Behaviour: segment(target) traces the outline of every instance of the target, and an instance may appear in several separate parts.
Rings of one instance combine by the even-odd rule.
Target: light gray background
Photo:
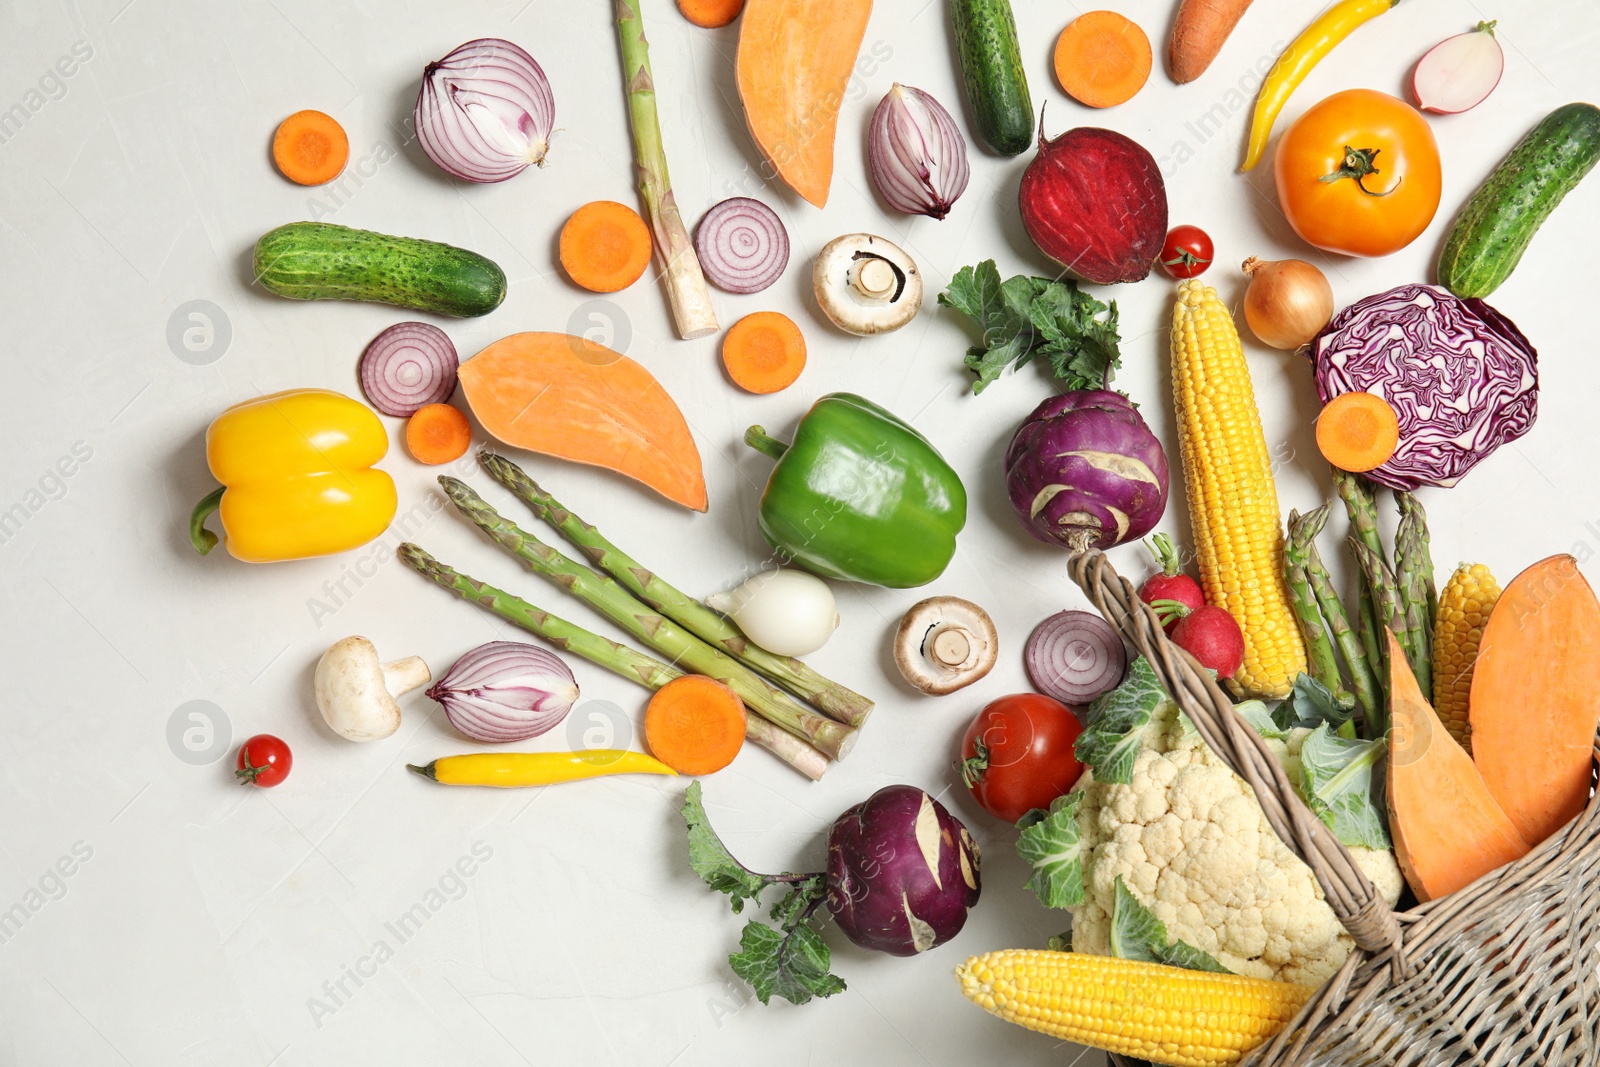
[[[969,337],[931,298],[959,266],[994,256],[1005,273],[1049,270],[1020,231],[1013,201],[1025,162],[974,154],[971,186],[946,222],[887,214],[866,182],[862,135],[870,109],[896,79],[929,90],[965,119],[941,0],[881,0],[840,120],[833,198],[822,212],[761,181],[732,84],[734,31],[695,30],[664,0],[644,0],[675,187],[688,219],[728,194],[756,194],[779,210],[795,242],[791,270],[764,295],[715,297],[724,325],[755,309],[784,309],[807,333],[810,365],[794,388],[767,398],[738,393],[721,374],[717,339],[673,340],[662,292],[647,282],[594,305],[555,269],[554,238],[567,213],[593,197],[636,202],[609,3],[417,3],[7,0],[0,8],[0,112],[22,104],[27,121],[0,142],[0,335],[8,382],[0,511],[22,504],[26,519],[0,543],[6,699],[0,729],[0,912],[20,903],[28,918],[0,943],[0,1064],[674,1064],[1069,1064],[1077,1051],[990,1019],[963,1000],[949,970],[970,952],[1038,944],[1067,924],[1026,894],[1009,833],[968,802],[949,768],[957,736],[982,702],[1026,686],[1017,650],[1037,619],[1080,601],[1056,551],[1029,541],[1008,510],[997,465],[1012,428],[1050,389],[1031,369],[973,399],[959,361]],[[498,260],[512,280],[505,306],[483,319],[442,323],[464,356],[515,330],[612,330],[680,401],[705,459],[711,513],[693,516],[614,476],[535,457],[527,465],[553,491],[688,591],[711,592],[765,557],[753,515],[769,463],[738,444],[743,427],[758,420],[781,435],[819,393],[856,389],[916,422],[957,466],[971,494],[971,519],[949,573],[926,591],[838,589],[845,625],[814,662],[881,701],[853,757],[813,786],[757,750],[705,784],[714,821],[746,863],[766,870],[819,864],[824,830],[836,813],[888,782],[915,782],[942,796],[985,846],[985,896],[957,943],[914,961],[870,955],[829,934],[849,993],[802,1008],[751,1005],[725,965],[742,923],[687,870],[678,816],[683,782],[626,779],[511,794],[429,787],[401,767],[467,747],[418,693],[397,736],[359,747],[329,734],[309,701],[309,672],[322,648],[345,633],[369,634],[388,655],[423,654],[439,674],[466,648],[514,633],[366,549],[340,558],[257,567],[192,553],[182,531],[191,504],[210,488],[201,435],[220,409],[263,392],[312,385],[356,393],[354,361],[369,337],[406,314],[373,305],[287,303],[248,285],[248,249],[265,229],[308,217],[467,245]],[[1600,550],[1600,490],[1594,481],[1596,248],[1600,246],[1600,178],[1566,202],[1494,301],[1541,349],[1544,388],[1539,424],[1450,492],[1425,492],[1441,579],[1459,558],[1486,561],[1503,580],[1540,555]],[[1437,39],[1498,16],[1508,57],[1504,84],[1475,112],[1432,120],[1445,160],[1445,204],[1430,231],[1404,252],[1374,263],[1319,257],[1342,303],[1429,273],[1452,212],[1509,146],[1555,105],[1599,94],[1600,9],[1587,0],[1481,7],[1467,0],[1408,0],[1323,63],[1290,104],[1285,121],[1335,89],[1363,85],[1398,93],[1411,64]],[[1178,90],[1159,72],[1129,105],[1093,114],[1064,98],[1049,72],[1049,49],[1077,4],[1016,3],[1029,78],[1050,130],[1101,123],[1135,136],[1163,161],[1174,222],[1201,223],[1218,241],[1214,279],[1235,304],[1245,255],[1307,255],[1275,209],[1269,169],[1235,173],[1253,80],[1318,5],[1258,3],[1204,79]],[[466,38],[505,35],[532,51],[552,80],[559,128],[545,169],[487,188],[451,183],[407,139],[420,69]],[[903,332],[859,343],[827,327],[807,297],[809,259],[829,237],[861,228],[901,241],[926,272],[930,306]],[[1001,664],[984,683],[941,701],[914,696],[897,681],[884,646],[899,613],[928,592],[968,596],[994,612],[1004,644]],[[1249,353],[1284,508],[1314,506],[1329,490],[1309,433],[1316,402],[1303,363],[1250,343]],[[386,461],[416,519],[410,535],[443,558],[595,626],[590,613],[523,573],[435,502],[431,476],[396,446]],[[1165,347],[1170,285],[1120,286],[1126,366],[1119,381],[1172,448]],[[307,106],[332,112],[350,132],[351,166],[338,188],[300,189],[272,171],[267,144],[280,118]],[[644,693],[579,662],[586,706],[538,747],[629,739]],[[297,759],[288,783],[270,792],[237,787],[230,774],[233,745],[259,730],[287,738]],[[1108,0],[1163,44],[1171,0]],[[210,707],[219,762],[194,765],[206,731],[182,706]],[[416,903],[440,905],[404,943],[387,928]],[[1163,528],[1187,537],[1180,485]],[[213,303],[211,342],[185,304]]]

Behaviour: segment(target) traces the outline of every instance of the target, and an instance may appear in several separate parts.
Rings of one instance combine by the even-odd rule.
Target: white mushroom
[[[978,681],[990,672],[996,661],[998,652],[997,632],[989,615],[977,605],[961,598],[942,596],[922,600],[905,614],[896,633],[894,647],[896,664],[908,683],[928,695],[945,695]]]
[[[313,677],[316,703],[329,727],[341,736],[354,741],[376,740],[392,735],[400,726],[401,710],[396,698],[429,682],[431,672],[421,657],[413,656],[389,663],[382,663],[372,642],[363,636],[349,636],[335,643],[321,657]]]
[[[863,232],[842,235],[827,244],[818,255],[813,266],[813,285],[820,308],[835,325],[849,333],[864,336],[892,331],[908,323],[919,311],[922,301],[922,278],[915,262],[905,251],[883,238]]]

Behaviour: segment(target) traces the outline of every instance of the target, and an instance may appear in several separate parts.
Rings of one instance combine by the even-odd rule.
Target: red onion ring
[[[1121,639],[1104,619],[1091,612],[1068,610],[1052,615],[1039,624],[1030,635],[1024,648],[1024,662],[1030,679],[1037,690],[1066,704],[1081,707],[1121,683],[1126,667],[1126,651]]]
[[[360,359],[359,370],[362,390],[375,408],[384,414],[397,417],[408,417],[429,404],[446,402],[454,391],[457,380],[458,356],[454,345],[443,331],[432,325],[415,321],[399,323],[384,330],[369,343]]]
[[[532,164],[543,165],[554,121],[553,98],[547,78],[537,62],[518,45],[501,39],[485,38],[467,42],[426,67],[414,114],[417,137],[424,151],[439,167],[456,178],[479,183],[500,182],[515,176]]]
[[[705,276],[720,288],[731,293],[748,294],[762,291],[776,282],[786,268],[790,251],[788,235],[776,213],[764,203],[750,198],[734,197],[721,202],[707,211],[698,224],[695,237],[695,249]]]

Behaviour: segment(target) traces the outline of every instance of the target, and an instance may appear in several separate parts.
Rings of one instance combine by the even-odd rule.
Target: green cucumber
[[[993,152],[1014,157],[1032,145],[1035,119],[1009,0],[952,0],[952,18],[968,102],[980,140]]]
[[[1477,190],[1456,218],[1441,252],[1438,264],[1439,282],[1462,298],[1487,296],[1502,284],[1517,266],[1533,236],[1555,207],[1600,162],[1600,109],[1588,103],[1573,103],[1555,110],[1526,135]]]
[[[254,246],[253,274],[267,290],[286,298],[305,300],[358,300],[457,317],[481,316],[495,309],[506,296],[506,278],[499,265],[477,253],[442,243],[413,238],[396,237],[327,223],[299,222],[283,225],[263,235]]]

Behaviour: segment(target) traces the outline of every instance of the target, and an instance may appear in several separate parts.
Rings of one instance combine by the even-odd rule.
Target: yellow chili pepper
[[[202,556],[218,543],[218,537],[204,526],[213,511],[219,512],[227,548],[234,557],[247,562],[269,562],[327,555],[353,549],[381,535],[395,515],[398,498],[390,475],[372,467],[388,450],[387,432],[375,414],[363,404],[334,391],[302,388],[261,397],[230,407],[213,421],[206,434],[207,459],[212,474],[223,485],[195,506],[190,522],[191,541]]]
[[[1260,88],[1254,112],[1246,156],[1241,169],[1248,172],[1258,163],[1265,150],[1276,119],[1292,94],[1316,66],[1357,28],[1395,6],[1401,0],[1339,0],[1310,25],[1281,55]]]
[[[512,753],[492,752],[443,757],[421,766],[407,764],[409,770],[443,784],[506,787],[540,786],[615,774],[644,774],[677,775],[674,770],[648,755],[626,750],[597,749],[575,752]]]

